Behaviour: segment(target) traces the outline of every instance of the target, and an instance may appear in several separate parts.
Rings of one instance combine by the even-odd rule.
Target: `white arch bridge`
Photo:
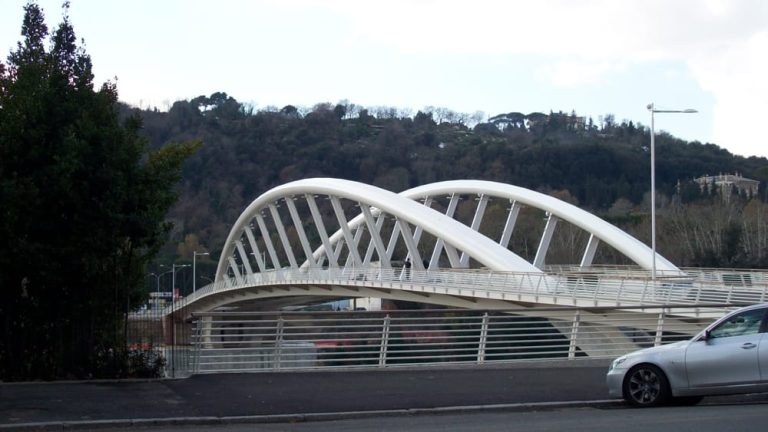
[[[339,298],[370,297],[413,301],[461,308],[521,310],[534,306],[562,305],[616,308],[642,306],[754,303],[766,301],[767,278],[760,272],[681,270],[662,256],[655,256],[657,275],[651,278],[652,250],[630,235],[598,217],[554,197],[507,184],[474,180],[445,181],[418,187],[397,194],[373,186],[340,179],[318,178],[295,181],[275,188],[258,197],[244,210],[230,231],[221,255],[214,282],[169,307],[165,312],[185,316],[217,310],[274,310],[283,306]],[[598,256],[620,257],[628,266],[610,268],[593,265]],[[548,264],[549,259],[559,261],[557,266]]]

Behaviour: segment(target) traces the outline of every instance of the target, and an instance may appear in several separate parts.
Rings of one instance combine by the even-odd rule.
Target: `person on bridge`
[[[405,263],[404,263],[406,275],[406,279],[410,280],[410,275],[411,263],[410,258],[406,258]]]

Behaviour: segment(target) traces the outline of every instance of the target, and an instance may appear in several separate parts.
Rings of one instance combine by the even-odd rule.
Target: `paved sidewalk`
[[[425,410],[450,407],[486,407],[553,402],[575,403],[607,399],[607,389],[605,383],[606,361],[561,361],[475,367],[420,369],[396,369],[322,372],[292,372],[203,375],[177,380],[76,382],[0,384],[0,429],[16,428],[26,425],[36,424],[50,429],[101,424],[111,421],[124,425],[158,420],[185,422],[246,418],[257,416],[283,416],[288,419],[309,414],[360,413],[405,410]]]

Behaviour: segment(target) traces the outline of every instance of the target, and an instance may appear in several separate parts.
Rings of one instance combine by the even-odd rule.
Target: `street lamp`
[[[154,277],[156,281],[156,292],[155,305],[157,308],[157,301],[158,303],[161,297],[160,284],[160,283],[162,276],[166,274],[171,273],[172,269],[167,271],[159,274],[157,274],[153,272],[148,275]],[[162,263],[159,267],[165,267]]]
[[[147,275],[148,276],[154,277],[156,281],[157,293],[156,298],[152,302],[151,295],[151,287],[150,290],[150,299],[148,303],[150,307],[150,309],[152,309],[156,308],[155,302],[159,301],[159,294],[160,290],[159,283],[160,277],[157,273],[152,272]]]
[[[207,252],[199,253],[195,251],[193,251],[193,294],[196,290],[196,257],[199,256],[207,256],[210,254]]]
[[[189,264],[185,264],[181,265],[173,264],[172,267],[172,302],[175,301],[175,289],[176,271],[177,267],[179,269],[190,266]]]
[[[651,229],[652,243],[652,279],[655,284],[656,274],[656,208],[655,199],[656,195],[655,186],[655,146],[654,115],[657,113],[684,113],[688,114],[697,113],[698,111],[694,109],[675,110],[665,109],[657,109],[653,103],[649,103],[647,107],[651,114],[651,200],[651,221],[652,225]]]

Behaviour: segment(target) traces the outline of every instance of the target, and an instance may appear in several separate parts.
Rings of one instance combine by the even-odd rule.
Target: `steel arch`
[[[245,251],[238,242],[245,236],[250,237],[249,230],[252,220],[257,219],[257,224],[262,225],[259,215],[265,210],[275,211],[272,203],[282,199],[290,200],[295,196],[323,195],[352,200],[368,208],[374,207],[378,213],[383,212],[405,222],[403,229],[409,224],[422,228],[455,249],[466,253],[491,270],[504,271],[521,271],[540,272],[540,270],[519,256],[490,239],[480,234],[458,221],[406,197],[374,186],[346,180],[326,178],[318,178],[294,181],[272,189],[254,200],[242,213],[230,231],[219,261],[215,281],[222,281],[233,263],[235,249],[241,256]],[[350,236],[347,230],[363,223],[366,218],[364,214],[355,219],[341,223],[341,231],[333,236],[332,241]],[[291,266],[296,267],[298,263],[292,262]],[[278,224],[278,231],[284,229]]]
[[[589,264],[599,241],[607,243],[645,269],[651,269],[651,249],[635,238],[605,221],[577,207],[550,196],[516,186],[480,180],[460,180],[439,182],[414,188],[397,194],[369,185],[341,179],[320,178],[295,181],[272,189],[253,201],[240,216],[230,232],[217,268],[216,281],[224,280],[229,268],[234,265],[234,252],[238,251],[248,274],[252,272],[240,240],[247,235],[253,243],[253,235],[249,227],[256,218],[263,235],[266,229],[258,214],[267,210],[278,216],[273,203],[284,199],[289,205],[295,223],[298,219],[292,197],[304,195],[308,201],[314,194],[356,201],[363,212],[352,220],[340,220],[341,228],[331,236],[321,232],[323,244],[311,251],[303,233],[299,231],[306,254],[316,260],[324,254],[330,256],[326,250],[341,241],[350,239],[351,231],[364,224],[373,229],[373,217],[385,213],[405,222],[403,231],[411,224],[432,234],[454,252],[461,251],[463,255],[460,261],[465,262],[471,257],[490,269],[498,271],[538,272],[543,265],[548,243],[547,234],[551,235],[558,218],[586,230],[591,236],[582,264]],[[442,214],[430,208],[428,204],[434,196],[475,194],[481,197],[479,207],[489,197],[508,199],[512,204],[502,239],[497,242],[479,233],[476,226],[467,226],[454,219],[451,214]],[[514,224],[513,215],[521,204],[545,211],[550,217],[533,265],[506,248]],[[684,273],[663,257],[657,255],[657,269],[666,274],[682,275]],[[287,239],[281,222],[276,227],[285,245]],[[295,268],[299,265],[290,253],[289,258],[291,267]],[[427,206],[415,201],[421,199]]]
[[[455,180],[434,183],[410,189],[399,194],[413,200],[421,200],[427,204],[435,196],[477,195],[481,197],[475,217],[478,223],[482,216],[484,197],[508,199],[513,204],[509,211],[507,225],[499,243],[506,248],[514,226],[514,220],[520,205],[524,205],[544,211],[548,216],[548,223],[542,238],[533,264],[537,268],[543,268],[549,241],[558,220],[562,220],[582,229],[590,234],[590,239],[581,262],[580,267],[589,267],[599,242],[603,242],[611,246],[637,264],[640,268],[651,271],[653,250],[624,231],[592,214],[557,198],[527,189],[502,183],[478,180]],[[685,272],[657,253],[656,258],[657,273],[667,276],[684,276]],[[363,223],[363,214],[349,221],[350,230]],[[330,239],[332,244],[341,238],[341,233],[337,232]],[[323,253],[322,245],[315,253],[315,258]],[[507,269],[511,271],[527,271],[523,269]]]
[[[411,199],[425,199],[436,195],[457,194],[476,194],[508,199],[512,202],[520,203],[531,207],[535,207],[583,229],[598,239],[608,244],[629,258],[645,270],[651,270],[653,251],[643,243],[619,228],[592,214],[573,205],[551,196],[520,187],[496,182],[477,180],[455,180],[434,183],[413,188],[400,194]],[[667,275],[681,275],[685,273],[665,258],[657,253],[656,258],[657,270]]]

